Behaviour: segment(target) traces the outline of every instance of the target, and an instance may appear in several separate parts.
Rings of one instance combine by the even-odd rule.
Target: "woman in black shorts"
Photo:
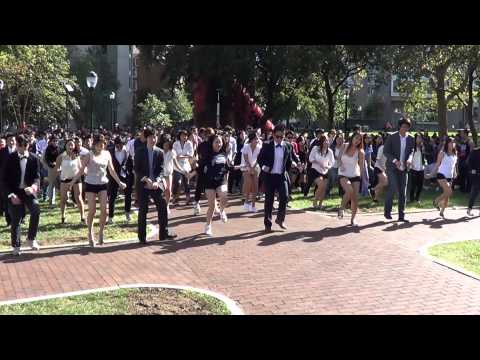
[[[90,246],[95,247],[95,242],[93,230],[93,221],[96,211],[96,201],[98,196],[100,204],[100,221],[99,226],[100,228],[98,240],[99,244],[103,245],[103,233],[106,221],[107,213],[107,188],[108,184],[107,169],[112,177],[123,191],[126,187],[126,183],[121,182],[113,166],[111,156],[109,151],[105,150],[106,142],[103,135],[97,135],[94,137],[92,149],[82,160],[82,166],[79,173],[76,175],[70,184],[71,187],[77,182],[84,173],[87,168],[87,174],[85,178],[85,190],[89,208],[87,221],[88,227],[88,238]]]
[[[438,155],[437,162],[434,169],[434,173],[437,173],[437,180],[439,185],[443,190],[442,194],[433,201],[433,206],[440,210],[440,215],[443,219],[445,209],[448,205],[449,199],[453,192],[452,187],[452,183],[458,173],[457,168],[457,153],[454,138],[448,137],[443,148]]]
[[[328,183],[328,171],[334,164],[334,156],[333,152],[329,147],[328,139],[326,135],[322,135],[317,146],[314,146],[310,153],[309,160],[312,165],[310,172],[313,178],[317,188],[313,202],[313,207],[322,209],[322,203],[324,199],[326,190]]]

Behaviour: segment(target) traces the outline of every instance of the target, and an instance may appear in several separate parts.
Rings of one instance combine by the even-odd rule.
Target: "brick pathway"
[[[199,287],[222,293],[236,301],[247,314],[480,314],[480,282],[434,263],[418,254],[418,248],[431,241],[470,239],[476,237],[480,222],[478,217],[466,220],[464,211],[446,211],[451,220],[441,220],[435,212],[409,214],[410,224],[396,226],[379,216],[359,216],[359,230],[353,231],[348,225],[348,216],[343,220],[317,214],[290,211],[287,216],[288,232],[263,233],[263,213],[245,215],[236,200],[229,210],[229,222],[224,224],[217,220],[213,227],[215,238],[202,236],[204,216],[192,217],[190,208],[173,210],[171,224],[180,237],[174,241],[156,242],[146,246],[135,244],[107,245],[103,248],[91,249],[87,248],[44,250],[38,253],[26,253],[20,258],[0,254],[0,301],[63,292],[134,283],[166,283]]]

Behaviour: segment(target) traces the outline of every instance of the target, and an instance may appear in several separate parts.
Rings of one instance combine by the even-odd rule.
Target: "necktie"
[[[27,156],[23,155],[25,156],[20,156],[20,161],[24,159],[27,159]]]
[[[283,146],[281,144],[277,144],[276,147],[276,148],[281,147]]]

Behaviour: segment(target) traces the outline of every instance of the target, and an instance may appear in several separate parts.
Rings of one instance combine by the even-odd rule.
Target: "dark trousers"
[[[471,183],[469,174],[468,173],[468,167],[465,160],[460,160],[458,164],[458,168],[459,172],[458,177],[458,183],[460,186],[460,191],[463,192],[469,192],[471,187]]]
[[[278,192],[279,196],[279,206],[277,214],[277,218],[278,222],[283,223],[285,219],[286,211],[287,199],[288,187],[287,180],[284,175],[270,174],[266,174],[264,179],[265,195],[265,202],[264,206],[265,210],[264,219],[264,224],[266,228],[271,228],[272,224],[272,214],[275,192]]]
[[[391,215],[394,194],[397,193],[398,195],[398,206],[399,218],[403,218],[406,205],[406,197],[407,189],[408,175],[406,171],[400,171],[395,168],[387,167],[388,186],[385,198],[384,215]]]
[[[179,191],[179,183],[181,182],[185,192],[185,193],[188,199],[189,198],[190,192],[188,181],[186,177],[186,176],[179,172],[175,171],[173,173],[173,177],[172,192],[173,194],[178,195]]]
[[[197,175],[197,180],[195,194],[194,200],[197,204],[199,202],[202,194],[205,190],[205,175],[199,171]]]
[[[111,180],[108,187],[109,205],[109,218],[113,218],[115,210],[115,204],[118,194],[118,189],[119,187],[116,181]],[[129,179],[121,176],[119,176],[121,181],[125,183],[127,186],[124,191],[125,199],[125,203],[124,208],[126,213],[129,213],[131,211],[132,195],[132,190],[133,182],[132,184],[133,179]]]
[[[22,204],[18,205],[13,205],[9,199],[8,208],[11,219],[11,243],[12,247],[21,247],[21,222],[25,216],[25,206],[27,207],[30,213],[30,217],[28,233],[28,240],[32,241],[36,239],[38,228],[40,212],[38,201],[35,197],[24,195],[18,197],[22,200]]]
[[[241,170],[231,170],[229,171],[228,184],[228,193],[232,193],[233,192],[233,188],[234,186],[238,188],[240,187],[240,182],[242,178],[242,174]]]
[[[314,182],[315,179],[313,177],[311,173],[311,166],[309,165],[307,169],[307,181],[304,187],[303,191],[304,197],[307,197],[311,187]]]
[[[162,195],[162,190],[149,190],[142,188],[137,189],[137,194],[139,198],[138,230],[138,237],[141,243],[146,241],[146,220],[148,209],[149,201],[150,197],[154,200],[157,210],[159,227],[160,229],[159,235],[159,239],[162,240],[166,238],[168,231],[168,226],[167,205],[165,200]]]
[[[424,176],[424,171],[420,171],[410,170],[410,200],[411,202],[415,201],[419,201],[419,199],[421,192],[423,188]]]
[[[470,176],[471,190],[470,189],[469,204],[467,208],[472,209],[478,196],[480,192],[480,174],[471,174]]]

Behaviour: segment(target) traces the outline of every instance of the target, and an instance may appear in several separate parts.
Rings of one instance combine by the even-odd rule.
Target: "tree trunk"
[[[447,102],[445,94],[445,78],[446,72],[443,68],[439,68],[436,73],[437,77],[437,85],[436,89],[437,101],[437,110],[440,136],[444,136],[448,134],[447,109]]]
[[[334,128],[335,105],[334,96],[330,83],[328,76],[328,74],[324,73],[323,75],[325,94],[326,92],[328,111],[327,128],[330,129]]]
[[[468,93],[467,116],[467,121],[469,125],[473,140],[475,144],[475,146],[477,146],[477,142],[478,136],[473,119],[473,86],[474,78],[473,74],[474,74],[476,68],[472,66],[472,67],[469,68],[468,73],[468,83],[467,87]]]

